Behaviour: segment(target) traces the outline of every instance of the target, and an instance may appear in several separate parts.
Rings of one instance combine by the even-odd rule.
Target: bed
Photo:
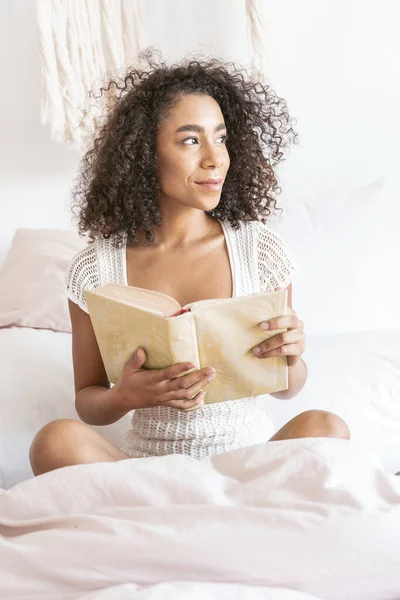
[[[384,179],[357,190],[288,202],[285,219],[273,225],[285,238],[301,269],[294,287],[294,305],[306,326],[309,379],[303,391],[291,401],[259,398],[277,428],[301,411],[315,408],[334,411],[345,419],[352,431],[352,441],[315,439],[295,440],[251,447],[202,461],[178,456],[71,467],[33,479],[28,460],[28,448],[37,429],[55,418],[75,418],[70,334],[28,327],[0,328],[1,381],[0,420],[0,499],[0,589],[2,598],[118,599],[157,600],[166,598],[331,599],[400,599],[400,478],[393,475],[400,470],[400,315],[397,304],[400,290],[396,270],[400,257],[397,227],[400,220],[398,181]],[[97,429],[119,446],[129,425],[129,415],[114,425]]]
[[[290,401],[280,401],[270,398],[259,398],[277,428],[298,413],[315,408],[334,411],[349,423],[354,440],[375,451],[383,466],[390,472],[400,471],[400,332],[387,330],[332,336],[308,336],[307,362],[309,370],[309,381],[302,393]],[[7,488],[32,476],[28,458],[29,447],[34,435],[46,422],[58,418],[78,418],[74,406],[73,379],[71,367],[71,334],[15,327],[0,330],[0,354],[2,358],[2,389],[0,407],[1,436],[0,441],[0,480],[2,487]],[[130,416],[126,415],[119,423],[97,429],[115,444],[122,445],[124,433],[129,427]],[[335,373],[341,373],[340,379]]]

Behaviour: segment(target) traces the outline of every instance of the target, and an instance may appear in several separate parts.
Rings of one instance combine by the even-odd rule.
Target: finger
[[[282,316],[270,319],[270,320],[260,323],[260,328],[263,330],[290,329],[303,329],[304,323],[300,320],[299,320],[295,314],[290,314],[288,315]]]
[[[268,358],[280,356],[301,356],[304,352],[305,348],[304,344],[300,343],[295,343],[293,344],[289,344],[281,346],[263,354],[257,355],[257,358],[263,359],[264,358]]]
[[[186,372],[197,368],[193,363],[187,362],[189,363],[179,363],[167,368],[159,370],[155,372],[155,382],[161,382],[168,381],[175,378],[182,376]]]
[[[127,362],[127,367],[129,364],[129,367],[136,371],[137,370],[141,369],[141,368],[145,362],[146,358],[146,354],[144,350],[141,348],[139,348],[131,359]]]
[[[174,379],[166,382],[166,392],[176,393],[179,391],[185,391],[194,386],[200,382],[206,385],[214,379],[216,371],[213,367],[209,367],[194,372],[180,378]],[[188,397],[193,397],[193,393]],[[186,397],[183,394],[182,398]]]
[[[182,410],[189,410],[198,407],[203,404],[203,400],[207,392],[201,391],[196,396],[196,397],[189,400],[172,400],[163,404],[164,406],[168,406]]]
[[[216,375],[209,375],[204,377],[188,388],[181,389],[172,391],[167,393],[167,398],[170,400],[174,399],[179,400],[189,400],[193,398],[207,386],[212,382]]]
[[[253,353],[259,356],[265,353],[287,344],[297,343],[304,339],[304,334],[297,330],[290,330],[285,332],[278,334],[266,340],[257,346],[253,348]]]

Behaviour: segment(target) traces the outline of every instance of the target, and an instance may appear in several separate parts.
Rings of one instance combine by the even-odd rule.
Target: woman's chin
[[[215,194],[214,197],[213,197],[203,198],[199,199],[196,203],[196,207],[200,209],[208,212],[211,211],[217,207],[220,201],[220,196]]]

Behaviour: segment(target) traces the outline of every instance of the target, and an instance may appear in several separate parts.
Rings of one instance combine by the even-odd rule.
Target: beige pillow
[[[15,326],[48,329],[63,332],[71,332],[67,300],[64,294],[65,281],[68,269],[74,255],[86,245],[86,241],[73,231],[48,229],[18,229],[13,238],[10,249],[0,270],[0,327]]]

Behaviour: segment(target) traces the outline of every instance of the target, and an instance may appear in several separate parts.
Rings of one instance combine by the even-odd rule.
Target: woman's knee
[[[85,426],[84,424],[72,419],[59,419],[46,424],[36,435],[31,445],[29,455],[31,466],[35,475],[61,466],[60,461],[63,461],[77,443],[79,435]]]
[[[315,429],[316,433],[325,437],[332,437],[337,438],[350,439],[350,429],[344,420],[336,414],[329,411],[321,410],[309,410],[299,415],[299,418],[303,419],[309,428]]]

